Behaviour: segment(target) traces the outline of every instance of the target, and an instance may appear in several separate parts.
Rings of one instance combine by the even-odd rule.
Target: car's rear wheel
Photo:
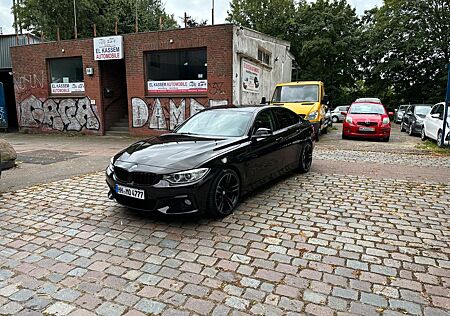
[[[401,132],[405,132],[406,130],[404,126],[403,122],[399,123],[401,124],[401,129],[400,130]]]
[[[337,116],[333,116],[332,118],[332,122],[335,123],[337,123],[339,120]]]
[[[413,136],[414,134],[413,124],[411,124],[409,125],[408,134],[409,136]]]
[[[442,138],[442,130],[439,130],[437,136],[437,143],[438,147],[443,147],[444,143],[443,145]]]
[[[423,141],[427,140],[427,137],[425,131],[425,127],[422,127],[421,132],[421,140]]]
[[[230,169],[226,169],[217,176],[213,182],[211,187],[210,192],[208,199],[208,212],[212,217],[221,218],[225,217],[232,213],[236,207],[238,203],[240,194],[240,189],[241,183],[238,175],[235,171]]]
[[[301,173],[307,173],[310,169],[312,164],[313,156],[313,147],[311,142],[307,141],[302,147],[302,148],[299,160],[298,171]]]

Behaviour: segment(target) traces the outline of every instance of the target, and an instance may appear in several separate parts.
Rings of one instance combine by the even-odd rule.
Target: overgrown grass
[[[430,140],[427,140],[423,142],[416,145],[417,148],[422,150],[431,152],[435,154],[444,155],[450,155],[450,147],[447,146],[442,148],[438,147],[436,143]]]

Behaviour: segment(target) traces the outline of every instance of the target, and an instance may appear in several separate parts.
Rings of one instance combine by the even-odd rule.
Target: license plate
[[[359,127],[359,131],[370,132],[376,131],[375,130],[375,128],[371,127]]]
[[[124,186],[116,184],[115,190],[117,194],[118,194],[134,198],[144,200],[145,198],[144,194],[144,190],[137,189]]]

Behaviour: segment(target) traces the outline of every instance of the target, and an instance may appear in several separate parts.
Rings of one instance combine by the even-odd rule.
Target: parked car
[[[335,123],[344,121],[345,117],[344,113],[342,112],[347,113],[348,109],[351,106],[338,106],[331,112],[332,118],[332,122]]]
[[[114,156],[106,171],[106,180],[109,187],[109,197],[130,208],[141,210],[157,211],[168,214],[204,212],[214,217],[223,217],[233,212],[242,195],[288,171],[297,170],[302,173],[308,172],[312,163],[313,143],[313,125],[287,108],[272,106],[255,107],[216,107],[203,110],[190,118],[170,133],[137,142]]]
[[[426,104],[419,104],[415,105],[409,105],[404,114],[401,123],[401,132],[407,131],[410,136],[421,133],[423,124],[423,121],[425,117],[431,110],[432,105]]]
[[[393,113],[387,113],[385,108],[381,103],[359,102],[355,102],[350,106],[343,124],[342,138],[347,139],[352,137],[373,138],[381,139],[386,142],[389,141],[391,129],[391,125],[389,115],[393,115]]]
[[[395,109],[394,122],[397,123],[401,123],[402,119],[406,109],[410,106],[408,105],[399,105],[397,109]]]
[[[424,141],[429,138],[436,141],[439,147],[443,146],[446,141],[449,146],[450,144],[450,108],[447,109],[448,115],[447,119],[446,136],[443,144],[442,139],[443,123],[444,115],[444,110],[445,102],[441,102],[433,106],[431,110],[426,116],[424,120],[423,127],[421,134],[421,139]]]
[[[374,98],[370,97],[368,98],[359,98],[354,102],[363,102],[380,103],[381,105],[381,100],[378,98]]]

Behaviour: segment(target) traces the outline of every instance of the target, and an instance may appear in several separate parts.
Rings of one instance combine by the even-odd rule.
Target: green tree
[[[382,7],[367,12],[363,19],[364,24],[363,31],[364,42],[367,43],[361,64],[364,70],[367,88],[374,95],[378,95],[389,104],[424,102],[434,103],[443,99],[445,91],[447,70],[446,66],[450,61],[450,2],[443,0],[385,0]]]
[[[313,3],[304,3],[299,6],[296,14],[297,20],[296,36],[291,39],[293,52],[299,67],[299,80],[323,80],[327,91],[333,104],[339,104],[348,103],[352,101],[358,88],[357,81],[360,77],[357,60],[360,51],[361,42],[360,21],[354,9],[344,0],[318,0]]]
[[[136,3],[139,23],[139,31],[149,31],[159,29],[159,20],[162,16],[163,28],[172,28],[177,26],[173,16],[166,13],[162,4],[161,0],[76,0],[77,33],[79,38],[92,37],[93,33],[93,24],[96,24],[97,36],[110,35],[114,33],[116,16],[118,20],[118,30],[119,34],[135,32],[135,21]],[[52,40],[56,39],[57,29],[59,27],[61,39],[69,39],[74,38],[74,14],[73,1],[45,0],[21,0],[13,10],[17,15],[17,20],[20,28],[31,32],[38,36],[42,31],[46,39]]]
[[[227,21],[251,28],[264,33],[270,35],[283,39],[288,39],[296,23],[295,18],[296,6],[293,0],[231,0],[230,5],[231,9],[228,13]]]

